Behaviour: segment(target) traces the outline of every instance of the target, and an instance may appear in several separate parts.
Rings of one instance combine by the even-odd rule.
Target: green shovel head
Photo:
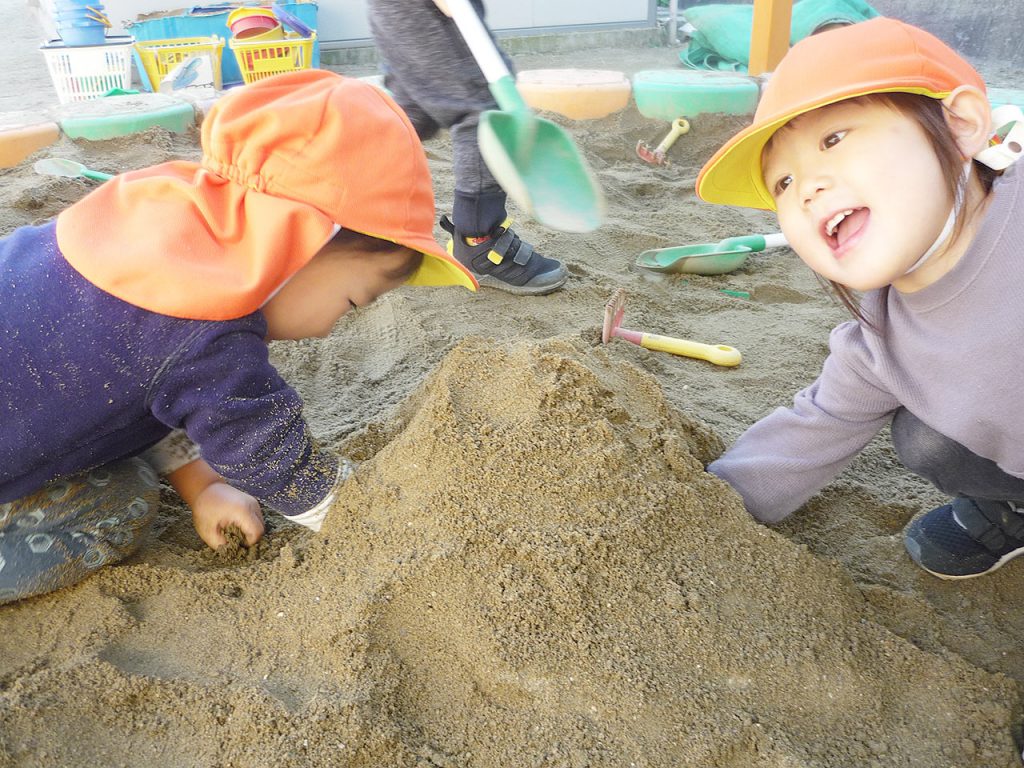
[[[580,233],[592,231],[600,225],[605,210],[601,191],[571,138],[560,126],[526,111],[509,112],[490,110],[480,114],[478,138],[482,156],[498,183],[515,202],[543,225],[562,231]]]
[[[678,246],[646,251],[640,254],[636,261],[637,265],[654,272],[711,275],[725,274],[740,268],[746,261],[751,248],[739,245],[733,250],[716,251],[716,244],[709,244]]]

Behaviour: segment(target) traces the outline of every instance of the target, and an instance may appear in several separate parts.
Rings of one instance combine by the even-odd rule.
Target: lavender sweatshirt
[[[338,471],[337,459],[317,448],[308,432],[298,394],[282,380],[268,359],[265,319],[259,312],[234,320],[217,322],[177,319],[144,310],[120,300],[89,283],[66,262],[56,244],[55,223],[21,228],[0,241],[0,504],[30,494],[49,481],[139,453],[180,427],[200,447],[204,459],[231,483],[286,515],[300,514],[318,505],[332,490]]]
[[[864,295],[861,307],[879,328],[878,334],[852,320],[832,330],[829,355],[817,380],[796,395],[792,408],[779,408],[750,427],[726,453],[707,468],[737,489],[752,516],[769,523],[786,517],[832,480],[891,418],[895,409],[902,405],[930,427],[996,463],[1005,473],[1024,478],[1024,410],[1021,396],[1024,379],[1024,171],[1011,169],[996,181],[993,197],[973,243],[953,269],[930,286],[908,295],[887,287]]]

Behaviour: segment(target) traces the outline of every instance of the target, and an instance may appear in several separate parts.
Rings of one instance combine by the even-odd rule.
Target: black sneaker
[[[519,295],[542,295],[550,293],[561,287],[568,280],[568,269],[558,260],[545,257],[535,251],[533,247],[514,233],[510,227],[511,219],[507,219],[492,231],[486,239],[471,245],[464,235],[456,231],[454,224],[447,216],[442,216],[440,224],[452,237],[447,246],[448,253],[452,255],[475,275],[481,285],[495,288]]]
[[[1024,553],[1024,517],[1017,506],[1009,502],[958,497],[950,504],[939,507],[912,521],[905,530],[904,541],[907,550],[914,562],[933,575],[947,579],[960,579],[976,577],[994,571],[1013,558]]]

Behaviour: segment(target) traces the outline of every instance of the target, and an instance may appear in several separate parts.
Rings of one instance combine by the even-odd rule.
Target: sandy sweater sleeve
[[[859,365],[859,358],[868,352],[863,343],[862,331],[855,322],[847,322],[833,330],[830,342],[831,352],[818,379],[795,396],[792,408],[779,408],[749,428],[721,458],[709,465],[708,470],[728,482],[742,497],[748,511],[757,519],[766,522],[778,521],[793,512],[837,475],[890,419],[899,402],[872,379],[865,366]]]
[[[268,360],[267,348],[262,339],[262,327],[244,318],[226,323],[204,323],[170,359],[151,390],[151,410],[167,426],[183,429],[200,448],[204,459],[232,484],[289,517],[320,509],[339,481],[337,458],[317,446],[303,417],[301,397],[282,380]],[[305,517],[298,521],[308,525]]]

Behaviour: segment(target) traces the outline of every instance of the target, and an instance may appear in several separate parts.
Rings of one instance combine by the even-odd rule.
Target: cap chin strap
[[[956,193],[954,197],[954,203],[938,236],[927,250],[903,275],[909,275],[925,263],[948,239],[954,227],[956,218],[960,211],[965,200],[967,184],[970,178],[973,160],[968,160],[964,165],[958,184]]]

